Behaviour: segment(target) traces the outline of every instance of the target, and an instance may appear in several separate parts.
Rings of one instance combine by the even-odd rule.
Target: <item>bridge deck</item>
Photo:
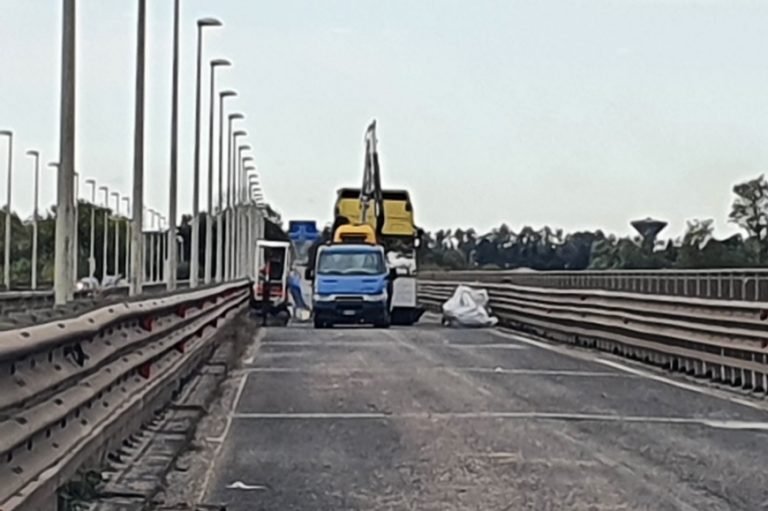
[[[317,331],[301,327],[269,329],[244,371],[240,396],[210,484],[207,501],[226,504],[228,510],[359,510],[363,509],[476,510],[634,509],[671,510],[759,509],[768,499],[764,460],[768,459],[768,414],[759,407],[705,388],[691,387],[615,362],[610,357],[544,345],[489,331],[448,330],[430,323],[416,328],[387,330],[345,329]]]

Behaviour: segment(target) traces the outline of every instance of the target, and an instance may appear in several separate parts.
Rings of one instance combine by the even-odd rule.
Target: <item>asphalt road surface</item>
[[[602,355],[487,331],[446,329],[430,323],[412,328],[315,330],[300,326],[268,329],[244,370],[238,399],[209,484],[206,501],[225,504],[228,511],[280,510],[594,510],[768,510],[768,411],[733,394],[672,380]]]

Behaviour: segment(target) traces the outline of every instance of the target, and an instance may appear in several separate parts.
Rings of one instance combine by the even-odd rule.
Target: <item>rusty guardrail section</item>
[[[157,410],[169,400],[180,384],[210,353],[214,346],[211,340],[221,326],[247,305],[249,283],[244,280],[199,290],[186,291],[164,297],[104,306],[78,317],[0,333],[0,505],[1,511],[50,509],[57,489],[86,461],[100,459],[148,421]]]
[[[504,325],[562,342],[604,350],[659,366],[763,392],[768,392],[768,302],[656,295],[595,289],[565,289],[527,286],[490,281],[453,280],[452,273],[420,275],[419,297],[423,304],[435,309],[451,295],[459,283],[486,289],[490,297],[490,307]]]

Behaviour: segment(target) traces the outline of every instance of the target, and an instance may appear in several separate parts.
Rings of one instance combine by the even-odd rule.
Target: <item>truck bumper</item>
[[[336,324],[348,324],[377,323],[388,322],[387,306],[385,301],[377,302],[367,302],[363,301],[357,302],[331,301],[333,302],[315,302],[313,311],[315,319],[323,323]]]

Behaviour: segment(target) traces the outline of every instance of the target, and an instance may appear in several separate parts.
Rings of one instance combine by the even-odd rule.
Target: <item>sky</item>
[[[229,109],[242,111],[267,200],[287,219],[330,221],[337,187],[359,185],[362,179],[363,132],[372,118],[378,119],[383,186],[409,189],[412,195],[417,223],[426,228],[474,227],[481,233],[504,221],[515,230],[525,225],[630,233],[629,220],[651,216],[671,222],[666,235],[680,236],[690,218],[713,218],[719,235],[735,232],[727,220],[734,184],[768,170],[768,2],[757,0],[479,0],[182,0],[181,108],[179,201],[182,213],[191,211],[193,166],[196,18],[215,15],[225,26],[205,31],[204,58],[228,58],[235,66],[218,72],[219,85],[240,92]],[[76,171],[124,194],[131,189],[137,2],[126,0],[78,0]],[[23,152],[38,148],[45,162],[57,161],[62,0],[0,0],[0,127],[15,130],[13,208],[28,216],[32,207],[32,161]],[[172,0],[148,1],[145,205],[167,212],[170,120]],[[52,204],[55,182],[52,169],[43,168],[41,204]],[[5,203],[6,144],[0,139],[0,202]],[[207,125],[203,123],[203,174],[207,173]]]

